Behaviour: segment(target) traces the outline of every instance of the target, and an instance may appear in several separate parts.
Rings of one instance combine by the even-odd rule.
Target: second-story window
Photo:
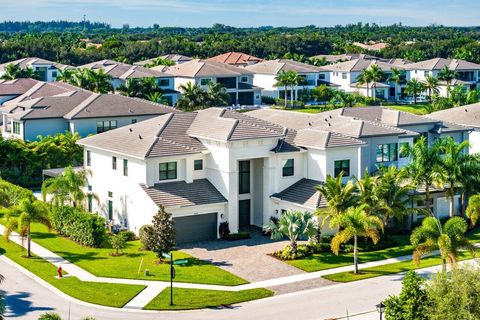
[[[240,82],[248,82],[248,77],[247,76],[243,76],[240,78]]]
[[[212,80],[211,78],[203,78],[201,79],[200,80],[200,85],[202,86],[206,86],[213,81]]]
[[[124,176],[128,176],[128,161],[129,160],[125,159],[123,161],[123,174]]]
[[[288,159],[284,165],[282,171],[282,176],[284,177],[293,176],[294,174],[294,159]]]
[[[177,179],[177,163],[175,162],[169,162],[165,163],[160,163],[159,166],[159,180],[170,180]]]
[[[334,177],[338,177],[339,176],[341,172],[343,172],[343,176],[346,177],[350,176],[350,160],[336,160],[338,161],[334,161]]]
[[[347,73],[342,73],[342,79],[347,79]]]
[[[159,82],[159,86],[162,87],[168,87],[170,84],[170,80],[168,79],[160,79]]]
[[[250,161],[246,160],[248,161],[239,161],[239,194],[245,194],[250,193]]]
[[[112,120],[108,121],[108,120],[106,121],[98,121],[97,124],[97,133],[100,133],[108,131],[117,128],[117,122],[116,120]]]
[[[397,143],[391,143],[389,144],[378,144],[376,147],[376,162],[390,162],[397,161],[398,159],[398,150]]]
[[[203,170],[203,160],[201,159],[197,159],[199,160],[194,160],[194,170]]]
[[[86,156],[86,164],[87,166],[91,166],[91,152],[88,150],[87,149]]]
[[[114,155],[112,158],[112,168],[113,170],[117,170],[117,159]]]

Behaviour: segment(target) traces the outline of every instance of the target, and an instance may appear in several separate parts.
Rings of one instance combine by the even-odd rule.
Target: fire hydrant
[[[63,275],[62,274],[62,268],[63,267],[59,266],[57,271],[59,279],[60,277],[61,279]]]

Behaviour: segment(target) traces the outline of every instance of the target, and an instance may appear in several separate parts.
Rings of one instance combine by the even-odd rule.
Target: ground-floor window
[[[108,200],[108,218],[109,220],[113,220],[113,202],[112,200]]]
[[[337,177],[343,172],[343,176],[346,177],[350,176],[350,160],[336,160],[338,161],[334,161],[334,176]]]
[[[20,123],[16,121],[13,121],[13,126],[12,124],[13,128],[12,128],[13,130],[13,134],[20,135]]]

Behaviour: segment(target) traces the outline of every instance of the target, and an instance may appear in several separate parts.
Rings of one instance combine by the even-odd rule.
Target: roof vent
[[[313,125],[312,122],[309,122],[308,125],[311,126]]]
[[[91,112],[88,108],[84,110],[86,111],[85,112],[91,113],[89,112]]]
[[[133,109],[129,109],[129,113],[135,113],[131,110]]]
[[[143,139],[141,135],[139,134],[138,136],[140,140]]]
[[[327,122],[328,122],[328,118],[323,119]]]
[[[133,132],[132,128],[129,128],[129,131],[132,132]]]
[[[332,115],[329,115],[329,118],[332,119]]]
[[[332,124],[328,123],[327,122],[328,126],[332,126],[330,125]]]
[[[468,112],[468,109],[465,109],[465,112]]]

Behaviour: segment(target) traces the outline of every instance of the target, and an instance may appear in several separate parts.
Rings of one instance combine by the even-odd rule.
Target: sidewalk
[[[124,284],[143,285],[147,287],[127,304],[123,308],[130,309],[143,309],[153,298],[170,285],[168,281],[140,280],[102,277],[98,277],[92,274],[32,241],[31,244],[31,250],[33,254],[51,263],[57,267],[61,266],[64,271],[82,281],[95,282]],[[327,275],[343,272],[353,271],[353,265],[346,266],[314,272],[295,275],[262,281],[255,282],[237,286],[210,285],[204,284],[186,283],[174,282],[173,287],[184,288],[213,290],[232,291],[238,291],[250,289],[270,287],[302,281],[314,279]],[[383,260],[359,264],[359,269],[367,268],[411,260],[413,255],[408,255],[399,257]],[[26,247],[26,241],[22,241],[21,237],[16,233],[12,233],[9,240],[24,247]],[[0,224],[0,233],[4,233],[4,227]]]

